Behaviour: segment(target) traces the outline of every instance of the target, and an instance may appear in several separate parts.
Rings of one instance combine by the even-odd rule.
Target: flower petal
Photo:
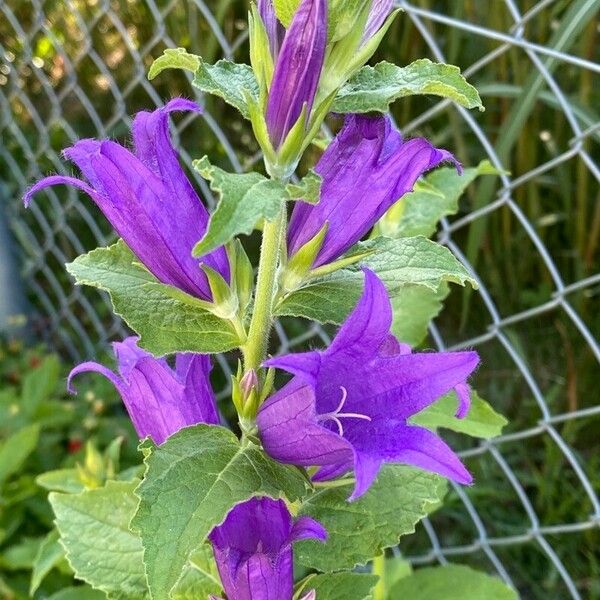
[[[211,359],[209,355],[186,353],[178,353],[176,357],[176,372],[179,379],[185,386],[185,394],[187,401],[182,408],[182,412],[190,418],[196,419],[200,417],[203,423],[219,425],[220,420],[216,404],[216,399],[210,381],[210,373],[212,369]]]
[[[341,327],[325,354],[327,361],[347,360],[349,369],[355,369],[354,361],[361,361],[375,356],[388,336],[392,320],[392,309],[386,289],[380,279],[370,269],[363,269],[364,275],[364,288],[363,293],[355,308]]]
[[[472,477],[451,448],[436,434],[422,427],[407,425],[399,421],[389,420],[385,422],[370,423],[365,426],[360,433],[355,429],[356,435],[352,437],[352,443],[356,449],[357,455],[362,461],[367,457],[372,461],[397,462],[414,466],[437,473],[460,484],[472,484]],[[373,467],[367,462],[367,479],[372,473]]]
[[[280,462],[302,466],[307,466],[347,463],[353,457],[351,446],[337,434],[318,424],[316,419],[314,391],[298,379],[294,379],[268,399],[260,408],[256,420],[263,447],[269,455]]]
[[[298,376],[308,384],[315,385],[316,381],[321,365],[321,354],[316,351],[309,352],[290,354],[272,358],[264,362],[264,366],[269,367],[277,368]]]
[[[72,379],[79,374],[86,372],[95,372],[99,373],[111,381],[122,396],[124,388],[124,383],[118,375],[113,372],[113,371],[102,365],[93,361],[89,361],[80,364],[73,368],[70,372],[67,379],[67,389],[72,395],[77,393],[72,384]]]
[[[290,543],[300,540],[307,539],[315,539],[324,542],[327,540],[328,535],[326,529],[317,521],[307,516],[301,516],[293,525],[290,535]]]

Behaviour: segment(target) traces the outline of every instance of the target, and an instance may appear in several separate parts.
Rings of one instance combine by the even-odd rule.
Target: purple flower
[[[120,394],[140,439],[148,436],[157,444],[161,444],[170,436],[185,427],[200,423],[218,424],[219,420],[213,391],[209,379],[211,363],[208,355],[180,353],[176,355],[175,369],[172,369],[164,358],[157,359],[137,346],[138,337],[130,337],[121,342],[112,343],[118,364],[118,374],[97,362],[85,362],[77,366],[70,372],[67,384],[70,392],[75,393],[71,383],[73,377],[83,372],[95,371],[103,375],[113,383]]]
[[[411,190],[419,177],[445,160],[451,160],[460,168],[449,152],[435,148],[426,140],[420,137],[404,142],[400,132],[393,127],[389,116],[348,115],[342,129],[323,154],[315,170],[322,176],[321,198],[318,204],[296,203],[292,214],[288,231],[288,252],[290,256],[318,233],[327,222],[329,226],[322,246],[312,266],[317,267],[336,259],[362,238],[394,203]]]
[[[191,255],[192,249],[205,232],[209,215],[182,169],[170,140],[168,118],[170,112],[184,110],[201,112],[200,107],[193,102],[182,99],[173,99],[164,107],[153,112],[139,112],[135,118],[132,129],[135,151],[131,152],[113,141],[81,140],[64,152],[65,156],[77,165],[89,183],[69,176],[51,176],[41,180],[28,191],[24,199],[26,206],[34,194],[47,187],[59,184],[73,185],[87,193],[99,207],[117,232],[145,266],[163,283],[175,286],[188,293],[205,300],[211,300],[210,288],[205,274],[200,268],[200,261]],[[221,248],[201,260],[229,280],[229,266],[225,250]]]
[[[278,19],[276,15],[273,3],[273,0],[258,0],[258,10],[265,27],[266,32],[269,40],[270,51],[274,61],[276,61],[285,35],[285,29]]]
[[[318,85],[324,60],[327,37],[327,13],[326,0],[302,0],[287,31],[276,62],[267,104],[266,121],[271,141],[275,149],[279,148],[292,128],[299,118],[305,105],[307,117],[311,112]]]
[[[294,522],[284,502],[264,497],[252,499],[237,505],[230,511],[222,525],[215,528],[209,536],[211,542],[224,590],[229,600],[291,600],[293,593],[293,566],[292,543],[298,540],[312,538],[325,541],[327,537],[326,531],[320,524],[309,517],[303,516]]]
[[[365,289],[359,302],[327,350],[282,356],[267,361],[266,365],[283,369],[296,375],[289,383],[267,400],[259,410],[257,424],[264,448],[276,460],[301,466],[321,466],[313,480],[328,480],[354,469],[356,484],[351,499],[361,496],[374,480],[382,464],[388,462],[406,463],[437,473],[463,484],[471,484],[472,478],[453,451],[434,433],[421,427],[408,424],[408,419],[457,386],[461,386],[480,361],[476,352],[410,353],[410,349],[400,344],[389,332],[392,319],[391,305],[384,286],[374,273],[365,269]],[[466,413],[469,405],[460,407],[461,415]]]
[[[394,0],[373,0],[371,6],[366,25],[363,34],[361,45],[363,45],[377,32],[384,23],[391,11],[394,5]]]

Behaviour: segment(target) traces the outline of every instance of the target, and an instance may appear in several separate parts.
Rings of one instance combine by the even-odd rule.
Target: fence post
[[[6,210],[7,197],[5,188],[0,181],[0,332],[19,324],[15,320],[15,316],[26,315],[29,311],[16,258],[16,248],[13,237],[10,232]]]

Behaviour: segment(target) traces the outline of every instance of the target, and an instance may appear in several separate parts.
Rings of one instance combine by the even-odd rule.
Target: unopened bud
[[[243,400],[246,400],[252,391],[255,390],[258,384],[258,380],[256,372],[253,368],[245,373],[240,382],[240,387],[242,394]]]

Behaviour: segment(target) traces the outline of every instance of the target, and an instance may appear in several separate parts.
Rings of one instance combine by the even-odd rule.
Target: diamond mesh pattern
[[[562,74],[584,78],[593,89],[600,67],[594,54],[596,2],[502,1],[487,11],[473,11],[473,3],[397,2],[405,10],[403,30],[391,29],[399,48],[390,59],[401,57],[409,42],[435,60],[457,62],[487,97],[500,98],[498,105],[518,96],[517,109],[533,96],[536,108],[521,123],[534,117],[547,151],[528,158],[526,171],[515,167],[513,145],[501,146],[509,122],[488,120],[442,101],[431,101],[396,114],[406,133],[424,132],[451,146],[466,163],[487,156],[496,167],[516,170],[501,176],[499,190],[483,182],[469,199],[470,210],[443,224],[438,236],[477,276],[481,288],[471,296],[454,291],[447,308],[431,329],[431,342],[440,349],[477,348],[485,361],[475,384],[493,404],[512,418],[507,432],[493,441],[464,446],[463,456],[482,482],[472,489],[453,488],[448,505],[433,515],[402,550],[418,565],[458,560],[485,567],[519,588],[526,598],[600,598],[599,524],[597,430],[600,409],[594,384],[600,359],[597,312],[589,306],[599,292],[600,274],[594,272],[600,226],[598,150],[600,124],[583,102],[576,104]],[[47,172],[69,172],[59,151],[81,137],[125,137],[134,111],[160,105],[171,95],[194,93],[184,75],[175,73],[151,83],[145,77],[149,64],[166,47],[184,46],[210,60],[223,56],[243,60],[246,38],[243,3],[190,0],[0,0],[0,178],[9,189],[8,213],[22,253],[24,278],[36,308],[38,330],[74,360],[91,357],[111,339],[123,333],[121,322],[112,315],[107,297],[71,284],[62,265],[82,252],[111,241],[113,233],[90,202],[69,189],[49,190],[24,213],[19,200],[25,188]],[[201,123],[189,117],[178,120],[176,132],[192,157],[208,151],[228,168],[240,171],[261,158],[245,125],[216,99],[198,98],[207,107]],[[587,269],[571,269],[569,259],[548,250],[544,228],[558,223],[583,229]],[[325,329],[286,320],[275,328],[280,352],[328,341]],[[574,193],[585,202],[564,213],[543,201]],[[589,56],[578,56],[568,41],[583,31],[591,43]],[[503,228],[519,248],[489,242],[489,227]],[[455,42],[466,43],[476,38],[488,51],[458,52]],[[504,293],[513,286],[537,292],[525,298]],[[526,141],[516,133],[517,159],[527,153]],[[505,75],[492,83],[480,76],[490,69]],[[525,273],[519,264],[525,251],[534,266]],[[517,82],[520,63],[526,62],[529,79]],[[196,181],[208,203],[214,200],[202,179]],[[473,245],[478,230],[488,242]],[[501,276],[494,276],[490,264],[501,265]],[[449,119],[452,128],[435,137]],[[532,211],[532,193],[538,190],[537,205]],[[225,376],[230,371],[226,361],[219,359]],[[470,156],[460,141],[468,140]]]

